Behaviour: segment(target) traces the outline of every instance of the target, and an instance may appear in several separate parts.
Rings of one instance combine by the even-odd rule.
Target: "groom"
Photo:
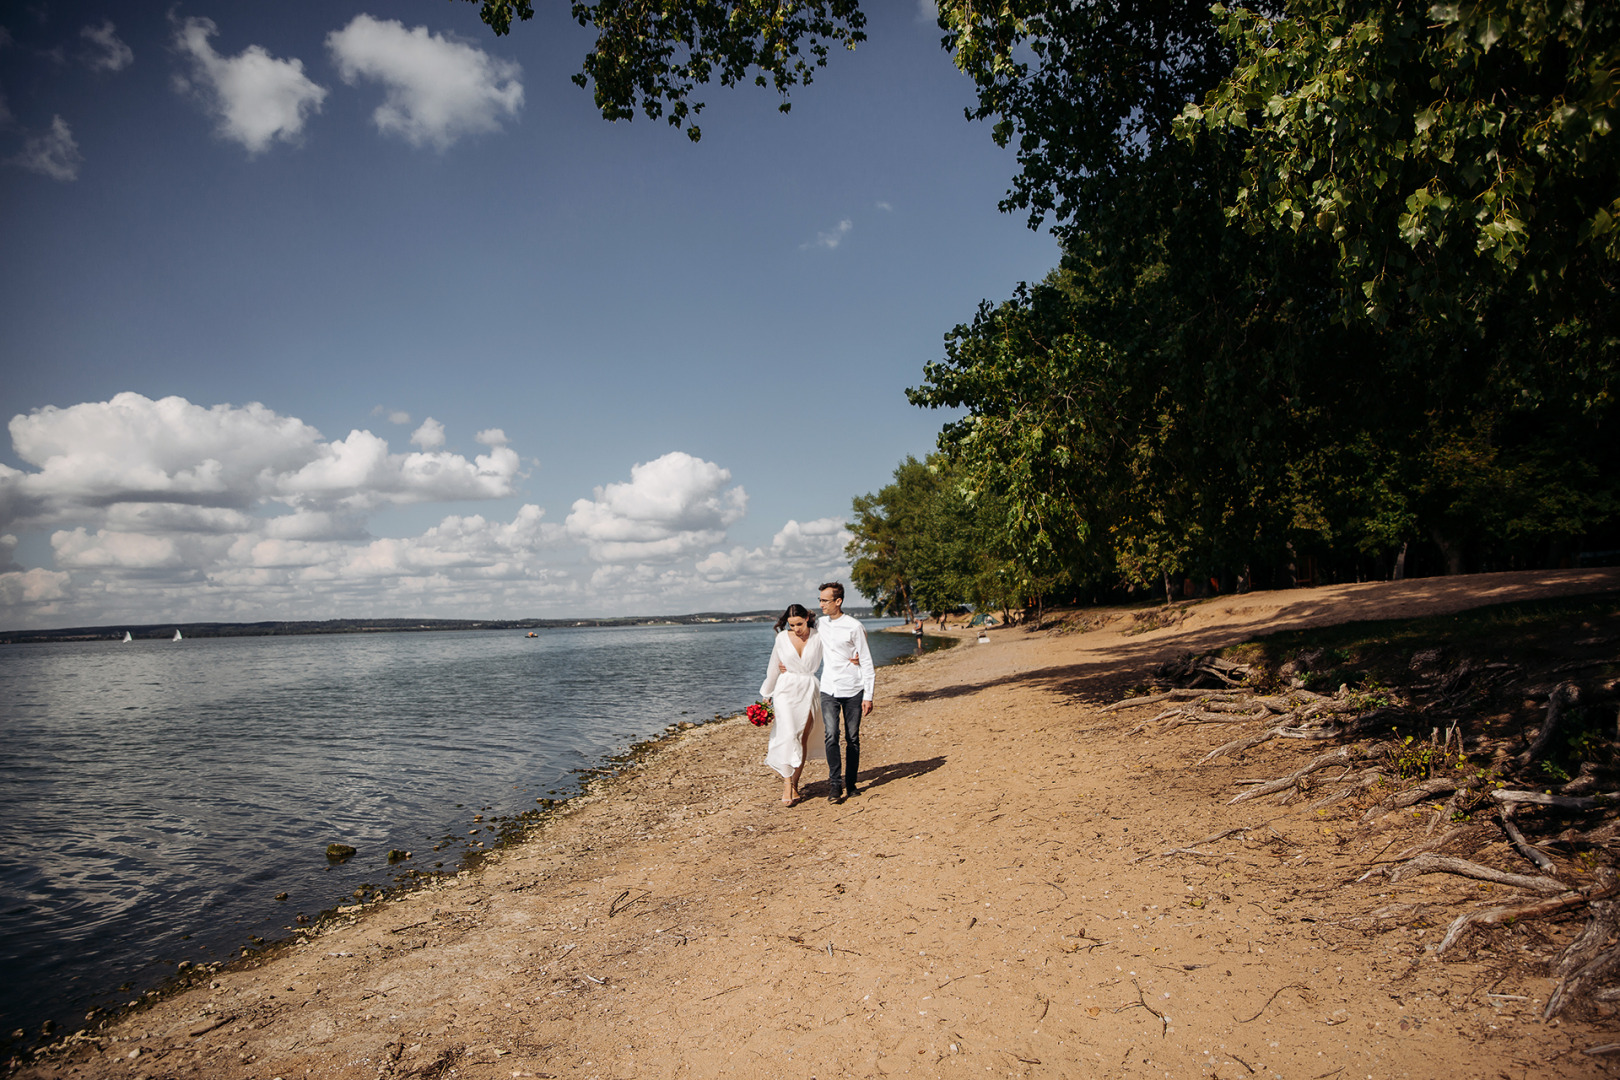
[[[860,754],[859,735],[861,720],[872,712],[875,675],[866,633],[861,623],[853,617],[843,614],[844,587],[839,581],[820,585],[819,596],[823,617],[816,626],[822,645],[824,661],[821,684],[826,756],[829,766],[829,801],[834,804],[842,803],[846,797],[860,794],[856,784]],[[847,774],[843,769],[839,740],[840,720],[843,726],[847,753]]]

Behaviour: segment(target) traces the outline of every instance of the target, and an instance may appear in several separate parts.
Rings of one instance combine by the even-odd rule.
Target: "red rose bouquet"
[[[769,726],[774,721],[774,706],[768,701],[758,701],[747,708],[746,715],[750,723],[755,726]]]

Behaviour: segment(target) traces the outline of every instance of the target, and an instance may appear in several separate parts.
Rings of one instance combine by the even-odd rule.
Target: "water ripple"
[[[472,814],[518,814],[551,792],[571,792],[584,768],[675,721],[736,712],[752,700],[770,647],[771,628],[760,624],[548,630],[535,640],[508,631],[71,643],[0,647],[0,971],[0,1024],[6,1030],[50,1019],[70,1024],[88,1008],[128,998],[111,987],[153,985],[183,960],[217,960],[253,936],[282,937],[297,911],[312,914],[348,899],[356,886],[389,882],[388,850],[409,849],[418,869],[457,865],[461,849],[430,850],[450,836],[464,841]],[[323,852],[335,840],[359,849],[349,864],[330,865]],[[874,653],[908,651],[912,644],[898,635],[877,635]]]

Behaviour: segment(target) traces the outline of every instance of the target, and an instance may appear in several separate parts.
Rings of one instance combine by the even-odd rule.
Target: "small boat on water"
[[[127,630],[122,640],[127,643],[133,641],[132,634],[129,632]]]
[[[182,635],[179,629],[176,629],[172,640],[176,642],[183,640]]]
[[[531,630],[526,635],[527,638],[537,638],[538,634]]]

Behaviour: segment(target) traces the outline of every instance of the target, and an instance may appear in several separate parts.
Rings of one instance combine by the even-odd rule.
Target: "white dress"
[[[760,695],[774,704],[775,712],[765,764],[787,779],[808,760],[825,760],[820,687],[816,673],[822,662],[822,647],[818,635],[811,633],[801,654],[795,649],[790,632],[784,630],[777,634]],[[809,729],[807,755],[802,743],[807,724]],[[779,670],[779,665],[785,665],[785,672]]]

